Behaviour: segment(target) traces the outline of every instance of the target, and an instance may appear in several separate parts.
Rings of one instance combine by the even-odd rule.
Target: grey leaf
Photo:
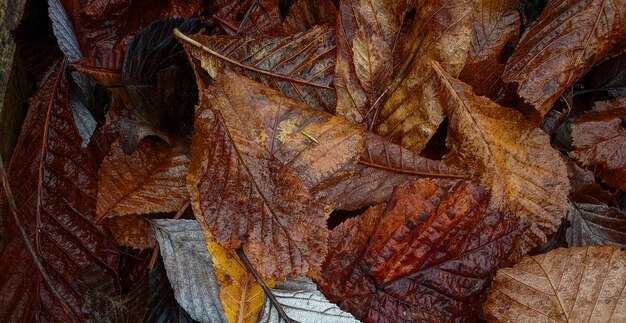
[[[89,98],[79,86],[73,88],[70,98],[75,123],[80,136],[83,141],[81,146],[85,147],[89,144],[91,136],[92,136],[97,126],[97,122],[89,110],[90,103],[89,102]],[[87,77],[84,75],[75,76],[73,72],[72,74],[75,78]],[[87,90],[91,90],[90,86]]]
[[[207,250],[202,230],[196,220],[162,220],[155,220],[157,225],[153,225],[163,258],[168,278],[171,284],[177,301],[190,315],[193,319],[202,322],[227,322],[223,312],[220,296],[219,286],[214,271],[211,257]]]
[[[570,202],[570,211],[568,215],[568,219],[571,225],[566,232],[566,241],[570,247],[612,244],[615,244],[621,248],[626,250],[626,214],[616,208],[610,207],[598,201],[597,203],[590,203]]]
[[[292,319],[298,322],[307,323],[350,323],[359,322],[350,314],[342,310],[336,305],[328,301],[317,289],[316,285],[309,278],[298,278],[281,283],[278,283],[272,291],[285,312]],[[258,322],[261,323],[271,323],[280,322],[278,314],[275,308],[271,306],[271,303],[266,299],[261,317]]]
[[[48,0],[49,17],[51,18],[53,27],[53,32],[62,51],[69,61],[71,63],[83,57],[73,26],[64,8],[59,0]]]

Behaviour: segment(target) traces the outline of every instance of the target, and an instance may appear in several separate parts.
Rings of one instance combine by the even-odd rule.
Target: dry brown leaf
[[[543,11],[541,15],[524,35],[514,53],[508,62],[503,77],[506,82],[515,82],[518,86],[518,94],[544,117],[562,93],[590,70],[592,66],[606,58],[626,40],[626,2],[622,0],[556,0],[550,2]]]
[[[335,54],[335,33],[334,28],[327,26],[316,26],[307,31],[282,37],[258,37],[216,36],[194,35],[189,36],[177,34],[182,41],[188,53],[193,57],[201,62],[202,67],[208,71],[211,76],[215,77],[218,68],[224,66],[282,92],[290,97],[303,102],[321,111],[334,112],[336,99],[332,85],[333,81]]]
[[[147,249],[154,248],[156,244],[156,239],[150,223],[145,220],[143,215],[126,215],[128,216],[115,217],[108,219],[106,222],[111,232],[111,234],[119,246],[129,247],[139,249]]]
[[[492,189],[494,202],[498,208],[511,210],[521,225],[529,227],[520,246],[523,253],[546,241],[546,235],[553,233],[558,227],[569,208],[567,197],[569,186],[566,168],[557,151],[550,146],[549,137],[538,128],[533,128],[519,111],[502,107],[487,98],[475,95],[468,85],[452,77],[440,68],[439,63],[433,62],[433,67],[437,70],[441,83],[440,94],[445,101],[450,123],[448,142],[454,157],[471,166],[475,176],[487,187]]]
[[[471,44],[466,63],[458,78],[471,85],[477,94],[487,96],[494,99],[498,98],[498,93],[504,86],[501,76],[504,71],[506,60],[505,51],[508,45],[519,37],[520,29],[520,15],[517,10],[518,0],[481,0],[473,15]]]
[[[484,307],[485,313],[490,321],[507,322],[626,322],[626,294],[624,290],[626,283],[626,252],[620,250],[614,245],[605,246],[558,249],[539,255],[525,258],[513,268],[505,268],[498,271],[492,287],[490,295]]]
[[[130,214],[140,214],[178,211],[189,199],[185,184],[189,161],[188,157],[161,141],[148,138],[141,141],[138,147],[133,154],[129,156],[125,154],[117,141],[113,144],[109,155],[105,159],[99,173],[99,181],[97,205],[97,219],[100,220],[105,218]]]
[[[576,149],[569,154],[584,166],[593,168],[596,174],[606,183],[617,188],[626,189],[626,98],[622,97],[613,100],[596,103],[594,110],[577,117],[571,125],[572,137],[572,145]]]
[[[338,51],[335,75],[335,83],[338,98],[337,113],[346,117],[349,121],[366,123],[376,133],[407,148],[419,151],[424,147],[443,119],[442,109],[437,94],[437,78],[429,64],[432,59],[440,61],[448,72],[456,76],[462,69],[469,49],[471,16],[474,6],[469,0],[450,3],[443,1],[416,1],[409,5],[401,1],[384,1],[354,0],[340,3],[337,40]]]

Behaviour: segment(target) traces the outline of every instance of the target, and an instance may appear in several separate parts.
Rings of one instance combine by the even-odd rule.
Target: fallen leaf
[[[507,57],[506,52],[509,46],[515,42],[519,36],[521,26],[520,15],[517,10],[518,0],[481,0],[473,14],[471,45],[465,65],[458,78],[473,87],[476,94],[486,96],[496,100],[500,90],[505,87],[501,77],[504,71]]]
[[[143,215],[134,215],[121,216],[109,218],[106,223],[111,231],[111,235],[119,246],[129,247],[137,249],[150,249],[155,247],[156,243],[153,230],[149,223],[145,220]]]
[[[478,186],[461,181],[423,179],[398,186],[387,204],[371,208],[358,218],[352,218],[341,224],[332,231],[329,240],[329,255],[324,263],[322,279],[317,282],[326,297],[361,320],[368,322],[428,321],[470,321],[477,319],[473,302],[489,285],[491,277],[502,263],[514,259],[514,241],[520,235],[516,227],[510,225],[506,219],[507,215],[490,208],[491,195]]]
[[[575,119],[571,126],[574,151],[570,152],[570,156],[574,158],[585,167],[593,167],[596,173],[606,184],[626,190],[626,123],[626,98],[617,98],[613,100],[596,103],[595,111],[587,112]]]
[[[335,56],[334,28],[327,26],[316,26],[307,31],[286,36],[276,37],[247,37],[227,36],[183,35],[179,36],[189,54],[200,61],[203,68],[207,70],[212,77],[216,77],[217,69],[223,65],[241,74],[282,92],[286,95],[307,104],[316,109],[333,113],[337,100],[332,86]]]
[[[187,311],[193,319],[202,322],[227,322],[220,298],[220,286],[216,277],[213,259],[207,250],[202,230],[196,221],[190,220],[155,220],[153,224],[163,259],[166,271],[176,299],[181,306]]]
[[[195,215],[202,224],[207,226],[217,242],[231,251],[242,247],[254,266],[264,278],[304,274],[317,275],[326,250],[327,230],[321,204],[313,199],[307,186],[313,186],[326,180],[349,174],[349,170],[344,170],[346,163],[356,158],[363,139],[362,129],[357,126],[350,127],[341,119],[309,108],[257,83],[225,70],[219,74],[214,84],[202,90],[199,107],[196,113],[196,122],[188,184]],[[301,133],[305,132],[325,143],[319,146]]]
[[[622,322],[626,320],[626,312],[622,311],[626,303],[626,294],[622,291],[626,281],[626,253],[612,245],[610,246],[584,247],[557,249],[545,254],[524,258],[515,267],[500,269],[496,276],[484,309],[488,319],[501,322],[536,322],[540,321],[565,322]]]
[[[133,214],[141,214],[178,211],[189,199],[185,183],[189,162],[189,158],[164,142],[148,138],[143,140],[133,154],[128,157],[117,142],[113,144],[109,155],[105,158],[99,173],[99,181],[97,205],[97,220],[99,221],[105,218]]]
[[[245,0],[237,1],[225,2],[215,13],[212,18],[216,20],[226,32],[230,35],[263,36],[270,36],[283,34],[282,24],[283,18],[281,15],[279,7],[279,0]]]
[[[79,319],[85,316],[81,313],[82,299],[80,284],[80,274],[87,266],[96,265],[115,278],[120,257],[114,242],[107,236],[105,226],[94,224],[97,183],[97,167],[99,160],[93,158],[89,150],[82,147],[82,140],[75,126],[69,100],[69,81],[65,72],[65,63],[58,63],[33,98],[8,170],[8,178],[13,188],[18,215],[33,247],[59,295],[69,304],[70,308],[64,309],[51,293],[35,264],[22,238],[18,235],[14,224],[5,228],[3,240],[4,249],[0,257],[0,310],[0,321],[68,321],[67,310]]]
[[[323,25],[325,24],[334,25],[337,17],[337,10],[331,0],[294,0],[288,10],[282,27],[286,34],[292,34],[298,32],[303,32],[313,28],[317,25]]]
[[[450,4],[443,1],[416,1],[410,4],[396,1],[371,2],[366,0],[341,1],[337,29],[337,61],[335,71],[335,84],[338,99],[337,114],[344,116],[350,121],[365,123],[378,134],[393,142],[418,152],[423,149],[443,119],[443,111],[437,95],[437,77],[428,63],[433,59],[440,61],[449,73],[457,76],[463,67],[470,44],[470,27],[473,4],[465,1]]]
[[[365,149],[358,160],[354,170],[354,174],[348,180],[334,181],[329,185],[325,185],[321,190],[314,190],[313,193],[316,198],[323,201],[333,209],[356,210],[364,207],[386,202],[394,189],[398,185],[417,178],[430,177],[469,179],[467,173],[462,170],[440,161],[432,160],[422,157],[413,151],[388,142],[381,137],[368,132],[365,137]]]
[[[359,322],[350,314],[341,310],[338,306],[328,301],[317,289],[315,283],[308,279],[294,281],[290,280],[283,283],[279,283],[271,290],[274,295],[283,308],[288,317],[301,322],[322,322],[345,323],[355,323]],[[260,323],[269,323],[280,322],[279,314],[267,298],[261,316],[257,322]],[[293,285],[298,288],[292,288]]]
[[[445,105],[450,121],[448,142],[451,148],[453,158],[458,159],[471,166],[475,178],[492,190],[493,201],[500,210],[510,210],[514,218],[523,226],[529,226],[520,245],[521,252],[525,253],[534,247],[546,242],[546,236],[554,232],[569,209],[567,198],[569,187],[566,168],[557,151],[550,146],[549,137],[538,128],[533,128],[521,113],[515,110],[502,107],[486,98],[475,95],[470,87],[442,70],[437,63],[433,63],[441,82],[440,94]]]
[[[113,279],[96,266],[89,266],[83,270],[81,277],[83,294],[83,304],[82,311],[89,315],[90,319],[96,322],[110,322],[131,323],[141,321],[146,312],[150,296],[150,292],[147,279],[145,277],[141,280],[125,295],[118,294],[115,288]]]
[[[503,77],[504,81],[517,84],[517,93],[544,117],[562,93],[576,82],[591,69],[593,65],[605,59],[626,40],[626,7],[624,1],[594,0],[556,0],[549,3],[539,17],[521,39],[515,51],[508,61]]]
[[[566,240],[569,247],[579,247],[597,245],[615,244],[621,248],[626,250],[626,214],[615,207],[610,207],[594,198],[587,196],[574,196],[570,202],[571,207],[568,216],[570,226],[566,232]]]

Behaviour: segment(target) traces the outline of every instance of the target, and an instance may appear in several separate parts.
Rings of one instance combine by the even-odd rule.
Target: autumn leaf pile
[[[48,0],[47,8],[28,11],[15,34],[23,60],[38,83],[9,165],[2,175],[5,197],[0,265],[0,321],[278,322],[286,319],[303,322],[442,322],[501,321],[626,322],[626,158],[626,0],[458,0],[246,0],[240,1]]]

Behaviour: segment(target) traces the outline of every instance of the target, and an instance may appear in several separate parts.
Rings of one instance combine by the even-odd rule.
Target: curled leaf
[[[590,70],[592,66],[606,58],[626,40],[626,7],[624,1],[598,0],[557,0],[549,3],[539,17],[521,39],[514,53],[508,61],[503,77],[506,82],[515,82],[518,87],[517,93],[544,117],[562,93]]]

